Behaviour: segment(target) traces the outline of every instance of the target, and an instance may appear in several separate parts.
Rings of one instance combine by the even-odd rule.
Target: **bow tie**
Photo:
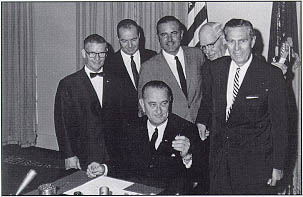
[[[105,73],[104,75],[104,72],[99,72],[101,73],[90,73],[90,77],[93,78],[97,76],[104,77]]]

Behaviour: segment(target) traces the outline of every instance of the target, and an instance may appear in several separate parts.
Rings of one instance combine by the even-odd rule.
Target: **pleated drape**
[[[2,113],[2,122],[1,126],[2,136],[2,145],[9,144],[18,144],[24,147],[35,145],[36,139],[36,86],[35,82],[36,76],[33,49],[33,26],[32,3],[6,2],[2,4],[2,70],[1,75],[2,79],[1,82],[2,90],[1,95]]]
[[[77,54],[83,47],[83,40],[90,34],[96,33],[104,37],[111,46],[114,51],[118,51],[119,47],[116,31],[117,24],[122,20],[128,18],[137,22],[142,28],[144,32],[145,44],[145,48],[151,49],[157,51],[161,50],[160,49],[156,32],[156,23],[162,16],[171,15],[176,16],[185,25],[187,14],[187,2],[76,2],[77,6],[76,15],[77,23],[76,21],[77,47]],[[77,58],[77,69],[82,68],[83,64],[81,56]]]

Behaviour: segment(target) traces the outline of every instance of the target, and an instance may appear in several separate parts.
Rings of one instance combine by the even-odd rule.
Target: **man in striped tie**
[[[232,19],[225,24],[224,31],[227,46],[231,57],[222,57],[205,65],[203,73],[203,96],[200,108],[200,112],[196,121],[204,126],[204,130],[210,127],[210,194],[271,194],[276,193],[276,184],[283,176],[283,167],[287,142],[287,136],[286,89],[282,73],[280,69],[263,61],[252,54],[252,49],[255,43],[255,37],[252,24],[249,21],[241,19]],[[209,123],[210,118],[212,123]]]

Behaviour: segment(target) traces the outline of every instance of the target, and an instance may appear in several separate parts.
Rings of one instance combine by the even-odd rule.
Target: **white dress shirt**
[[[136,88],[135,82],[134,79],[132,70],[131,65],[131,55],[126,54],[126,53],[121,50],[120,50],[123,61],[129,75],[135,88]],[[135,62],[138,73],[139,73],[141,65],[140,54],[139,50],[137,50],[133,55],[134,62]]]
[[[155,143],[155,149],[157,150],[161,142],[162,142],[164,131],[167,125],[168,120],[168,118],[165,122],[160,125],[156,127],[153,125],[152,125],[148,119],[147,123],[147,127],[148,131],[149,139],[151,141],[152,136],[155,130],[155,128],[159,129],[158,130],[158,137]]]
[[[226,97],[227,101],[226,112],[226,116],[228,112],[230,107],[232,106],[233,102],[233,94],[234,80],[236,72],[236,70],[239,66],[232,60],[231,62],[228,79],[227,92]],[[239,78],[239,90],[240,88],[242,83],[245,76],[247,70],[252,60],[252,54],[249,59],[245,64],[240,67]]]
[[[103,78],[105,77],[101,77],[97,75],[96,77],[92,78],[90,77],[90,73],[97,73],[93,71],[91,71],[86,65],[85,67],[85,71],[93,86],[96,93],[97,94],[100,105],[102,108],[103,94]],[[103,70],[103,66],[100,71],[98,73],[102,72]]]
[[[168,64],[179,85],[181,89],[181,86],[180,79],[178,74],[176,62],[175,57],[174,55],[169,54],[163,50],[162,49],[162,53]],[[182,47],[180,47],[178,53],[175,55],[179,57],[178,58],[182,66],[183,72],[186,79],[185,65],[184,54]]]

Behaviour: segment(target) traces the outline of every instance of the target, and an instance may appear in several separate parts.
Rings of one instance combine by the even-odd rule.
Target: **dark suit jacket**
[[[147,117],[145,116],[139,119],[124,123],[123,128],[122,142],[121,157],[119,161],[109,166],[109,173],[117,171],[120,172],[130,172],[136,175],[144,177],[150,177],[163,179],[180,177],[186,175],[184,174],[191,170],[197,172],[201,167],[201,156],[199,153],[200,149],[197,145],[199,138],[197,129],[195,125],[185,120],[174,114],[170,114],[168,118],[168,122],[164,132],[163,139],[158,148],[156,154],[152,155],[150,149],[150,144],[147,127]],[[189,152],[193,153],[193,163],[189,171],[187,170],[181,159],[179,152],[174,150],[171,145],[175,137],[180,134],[189,138],[191,146]],[[176,156],[172,156],[173,153]]]
[[[115,125],[120,125],[115,121],[119,121],[119,100],[118,91],[113,91],[119,86],[111,75],[105,73],[103,89],[103,107],[101,107],[96,93],[83,67],[83,69],[66,77],[59,82],[55,99],[54,116],[56,134],[60,152],[63,153],[64,158],[68,158],[74,156],[78,156],[82,168],[86,166],[87,163],[98,159],[99,160],[104,161],[109,159],[108,152],[108,148],[105,143],[112,144],[105,139],[107,136],[111,141],[110,134],[114,132]],[[105,134],[108,130],[109,134]]]
[[[184,54],[185,68],[187,87],[188,98],[186,98],[162,53],[160,53],[150,59],[143,64],[141,68],[138,89],[139,98],[143,97],[142,96],[142,89],[145,84],[146,83],[152,80],[160,80],[164,82],[172,89],[173,97],[172,113],[173,113],[193,123],[196,119],[202,96],[201,86],[202,79],[201,72],[202,66],[205,60],[201,50],[191,47],[182,47]]]
[[[121,82],[121,89],[120,94],[122,95],[123,99],[121,105],[121,112],[123,117],[131,119],[136,118],[138,115],[138,92],[131,79],[128,73],[121,54],[121,52],[119,49],[113,56],[109,57],[109,69],[116,75],[117,75]],[[146,49],[140,49],[140,56],[141,64],[153,56],[156,55],[156,52]]]
[[[253,56],[252,61],[247,71],[232,107],[228,121],[225,121],[226,107],[226,95],[229,70],[231,59],[230,57],[223,57],[206,65],[203,71],[205,81],[203,81],[203,97],[197,118],[197,122],[205,124],[211,128],[210,137],[210,170],[211,192],[216,193],[240,193],[248,194],[249,190],[247,186],[262,184],[266,185],[267,179],[271,177],[272,169],[283,169],[287,141],[286,132],[287,126],[286,103],[286,94],[285,83],[280,69],[268,64]],[[219,182],[226,176],[226,166],[229,166],[230,177],[221,186]],[[229,192],[226,186],[229,182],[232,188]],[[212,121],[212,125],[207,125],[210,118]]]

